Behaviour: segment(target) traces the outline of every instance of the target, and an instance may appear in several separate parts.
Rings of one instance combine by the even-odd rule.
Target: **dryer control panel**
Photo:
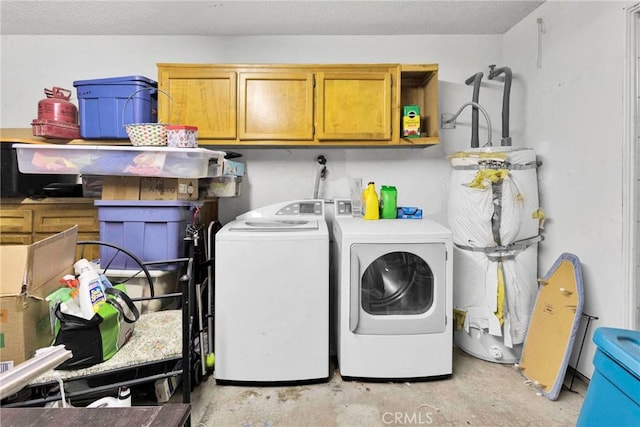
[[[324,216],[323,208],[323,204],[321,201],[313,200],[307,201],[301,201],[293,202],[285,206],[278,210],[275,214],[277,216]]]
[[[334,212],[336,217],[352,217],[353,215],[352,205],[351,200],[335,200],[334,204],[335,208],[335,212]]]

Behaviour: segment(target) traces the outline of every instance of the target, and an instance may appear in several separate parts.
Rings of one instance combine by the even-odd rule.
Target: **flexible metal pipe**
[[[488,133],[488,139],[487,146],[492,146],[491,137],[492,139],[492,128],[490,119],[488,113],[479,103],[471,101],[473,102],[468,102],[462,105],[456,113],[452,117],[447,120],[442,122],[444,124],[452,122],[456,120],[457,118],[466,107],[471,105],[479,109],[483,114],[485,118],[487,123]]]
[[[473,148],[479,148],[479,121],[478,108],[474,106],[472,113],[472,123],[471,146]],[[465,82],[466,85],[473,83],[473,94],[472,101],[478,104],[479,100],[479,94],[480,84],[483,77],[483,72],[479,72],[468,78]]]
[[[501,146],[511,146],[511,138],[509,135],[509,114],[510,94],[512,78],[512,70],[508,67],[495,68],[495,65],[489,65],[490,71],[488,77],[490,80],[504,73],[505,77],[503,96],[502,119],[502,133]]]

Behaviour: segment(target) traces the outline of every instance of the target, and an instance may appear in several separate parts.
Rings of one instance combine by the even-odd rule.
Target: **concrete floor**
[[[576,377],[572,391],[563,388],[557,401],[551,401],[541,396],[536,396],[536,392],[512,366],[485,362],[454,348],[453,373],[451,378],[436,381],[401,383],[343,381],[336,369],[327,383],[309,385],[272,387],[217,386],[213,377],[209,377],[193,391],[191,425],[196,427],[223,426],[262,427],[287,426],[382,426],[397,425],[477,426],[574,426],[578,417],[587,385]],[[181,397],[177,393],[171,401],[181,402]]]

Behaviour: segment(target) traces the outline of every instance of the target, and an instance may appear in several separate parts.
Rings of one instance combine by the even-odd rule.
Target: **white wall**
[[[455,112],[462,103],[471,100],[472,88],[464,84],[466,78],[494,63],[500,63],[502,37],[495,35],[481,36],[412,36],[340,37],[336,36],[258,37],[72,36],[2,36],[2,54],[1,127],[29,127],[32,119],[36,118],[38,100],[44,97],[43,88],[55,86],[73,89],[73,81],[115,76],[142,75],[157,79],[156,64],[161,62],[220,63],[439,63],[440,107],[442,112]],[[312,197],[317,164],[315,160],[318,154],[324,154],[328,160],[328,178],[321,184],[319,197],[330,198],[348,196],[348,178],[356,177],[398,187],[400,205],[422,207],[426,214],[446,223],[446,187],[449,171],[445,153],[468,147],[470,139],[470,109],[459,117],[457,129],[441,131],[441,146],[421,149],[301,149],[232,149],[244,154],[248,172],[242,198],[223,200],[220,205],[221,219],[225,222],[250,209],[290,199]],[[502,88],[500,84],[488,85],[481,99],[496,121],[499,135],[499,119]],[[486,140],[486,130],[482,119],[481,141]]]
[[[525,144],[535,149],[543,164],[539,171],[541,203],[548,217],[544,232],[545,240],[539,247],[539,272],[543,276],[562,252],[571,252],[580,258],[584,277],[585,299],[584,312],[599,317],[591,326],[578,369],[590,377],[593,369],[592,360],[596,347],[591,341],[594,328],[601,326],[625,328],[625,313],[630,302],[625,292],[622,253],[622,157],[624,121],[623,95],[626,7],[632,2],[582,2],[552,1],[546,3],[504,35],[504,59],[515,71],[518,84],[522,123],[520,127],[525,136]],[[536,66],[538,30],[536,20],[539,16],[543,20],[547,31],[542,37],[541,69]],[[570,364],[575,362],[583,332],[581,328]]]

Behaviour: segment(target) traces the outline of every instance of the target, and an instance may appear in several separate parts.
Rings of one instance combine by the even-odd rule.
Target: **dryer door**
[[[410,243],[408,244],[355,244],[351,246],[350,309],[350,330],[355,333],[377,335],[441,333],[445,331],[446,244],[442,243]]]

